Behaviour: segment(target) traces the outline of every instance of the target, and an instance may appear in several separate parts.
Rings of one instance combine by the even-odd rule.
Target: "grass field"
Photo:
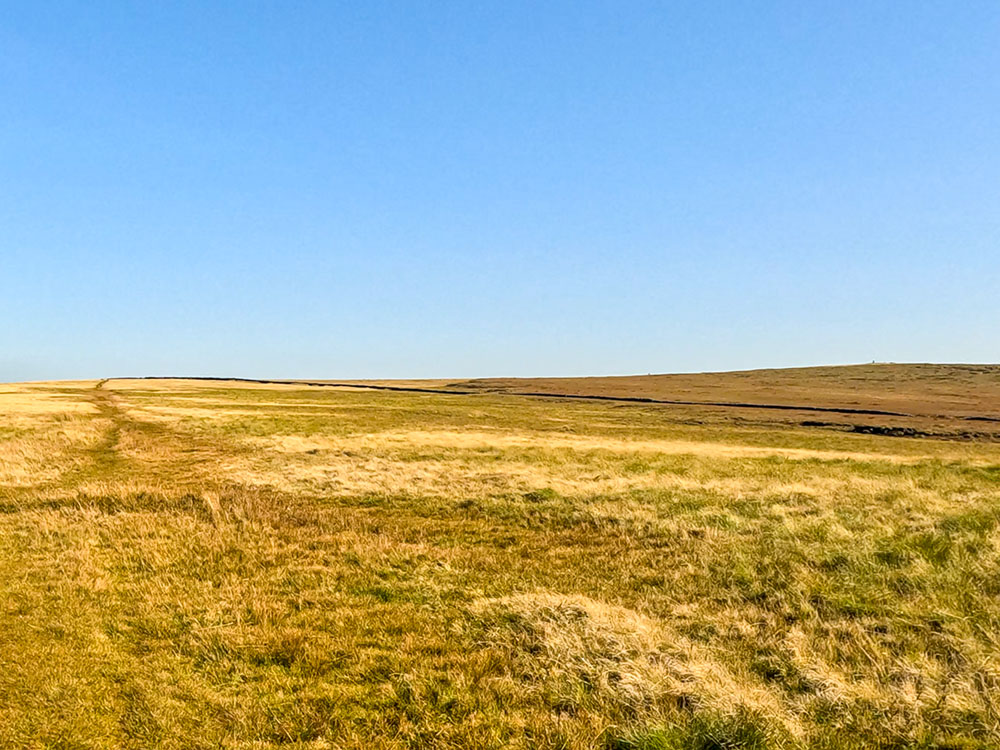
[[[537,383],[473,382],[468,395],[271,384],[162,380],[0,385],[0,748],[598,748],[609,750],[852,748],[983,750],[1000,746],[1000,446],[991,433],[1000,369],[910,372],[922,386],[901,387],[910,375],[874,373],[842,372],[867,383],[811,390],[786,372],[773,382],[641,386],[661,399],[687,389],[688,400],[841,405],[890,404],[907,417],[835,414],[515,396],[511,390],[545,390]],[[916,424],[935,438],[864,434],[848,427],[890,418]]]

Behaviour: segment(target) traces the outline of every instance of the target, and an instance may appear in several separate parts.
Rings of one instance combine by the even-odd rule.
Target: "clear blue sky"
[[[1000,3],[984,2],[509,2],[38,2],[0,2],[0,380],[140,374],[372,377],[644,373],[872,361],[1000,361]]]

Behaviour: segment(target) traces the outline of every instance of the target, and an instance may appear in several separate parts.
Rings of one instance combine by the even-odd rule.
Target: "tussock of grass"
[[[742,708],[733,714],[706,713],[697,715],[685,725],[662,729],[635,731],[623,734],[610,733],[605,742],[605,750],[768,750],[781,747],[793,747],[797,744],[790,738],[769,726],[766,720]]]

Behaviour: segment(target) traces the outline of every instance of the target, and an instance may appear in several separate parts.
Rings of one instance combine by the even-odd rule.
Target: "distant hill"
[[[889,434],[923,433],[934,436],[986,437],[1000,435],[1000,365],[930,364],[868,364],[862,365],[755,370],[711,373],[569,378],[497,378],[469,380],[450,384],[454,389],[507,394],[533,394],[557,396],[645,400],[734,411],[759,419],[766,412],[767,418],[824,426],[847,426],[864,431],[883,431]]]
[[[528,392],[708,402],[731,402],[887,411],[922,416],[1000,417],[1000,365],[884,364],[756,370],[710,373],[568,378],[517,378],[479,379],[455,383],[453,387],[505,393]]]

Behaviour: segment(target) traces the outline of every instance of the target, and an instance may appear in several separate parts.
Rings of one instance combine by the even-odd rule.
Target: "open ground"
[[[644,378],[351,383],[126,380],[0,385],[0,747],[51,748],[673,748],[984,749],[1000,744],[1000,367],[877,366]]]

